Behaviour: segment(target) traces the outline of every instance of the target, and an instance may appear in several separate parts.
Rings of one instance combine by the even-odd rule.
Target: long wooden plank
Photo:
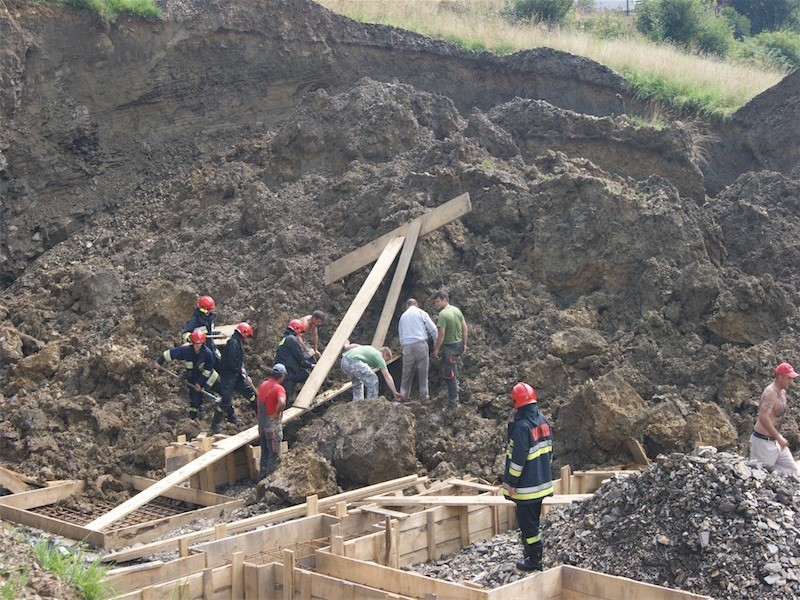
[[[167,490],[175,486],[204,469],[216,461],[253,440],[258,434],[258,426],[256,425],[235,435],[221,440],[215,443],[211,450],[149,487],[124,502],[105,514],[86,525],[87,529],[99,531],[131,513]]]
[[[177,549],[181,540],[185,540],[189,544],[193,544],[214,539],[215,529],[212,527],[186,534],[182,536],[150,543],[114,553],[109,554],[103,557],[103,561],[121,563],[148,556],[164,551],[171,551]],[[341,502],[353,502],[368,496],[406,488],[426,480],[416,475],[410,475],[405,477],[387,481],[362,488],[346,492],[318,500],[318,510],[326,510]],[[298,505],[228,523],[228,533],[231,535],[274,523],[305,516],[307,508],[305,503]]]
[[[426,505],[457,506],[502,506],[513,505],[513,502],[503,497],[495,495],[470,495],[468,496],[404,496],[400,497],[382,496],[369,497],[357,503],[362,505],[374,503],[383,506],[422,506]],[[572,494],[568,495],[549,496],[543,499],[543,504],[560,504],[584,500],[592,496],[592,494]]]
[[[410,225],[387,296],[371,345],[380,349],[384,344],[389,327],[396,308],[409,265],[414,252],[421,227],[421,221],[415,221]]]
[[[11,495],[0,496],[0,503],[9,506],[21,509],[26,509],[35,508],[48,505],[84,491],[84,482],[76,480],[62,480],[64,481],[52,482],[47,487]]]
[[[307,380],[300,391],[292,408],[306,409],[310,407],[319,389],[338,358],[344,344],[348,340],[393,262],[404,242],[405,237],[396,237],[387,243],[380,256],[340,323]]]
[[[327,285],[341,279],[376,260],[390,240],[407,234],[411,225],[417,222],[421,223],[420,235],[425,235],[446,224],[470,212],[472,207],[468,193],[464,193],[429,212],[403,225],[327,265],[325,269],[325,284]]]

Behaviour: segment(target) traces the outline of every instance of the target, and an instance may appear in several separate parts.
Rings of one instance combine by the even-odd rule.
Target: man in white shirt
[[[429,400],[428,382],[429,360],[429,337],[434,341],[437,336],[437,328],[428,314],[423,310],[419,308],[416,300],[412,298],[406,301],[406,308],[399,321],[398,330],[400,343],[403,349],[403,365],[400,394],[403,398],[408,398],[415,371],[418,379],[420,401],[425,401]]]

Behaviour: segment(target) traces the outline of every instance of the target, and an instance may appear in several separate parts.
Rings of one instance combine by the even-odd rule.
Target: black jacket
[[[518,503],[540,502],[544,497],[553,494],[551,466],[553,447],[553,435],[550,423],[544,415],[540,413],[536,403],[522,406],[514,412],[514,421],[508,424],[508,442],[506,452],[506,463],[504,479],[504,495]],[[513,496],[509,492],[509,487],[516,488]]]
[[[216,366],[217,371],[219,372],[221,377],[226,378],[237,375],[241,373],[244,361],[243,337],[237,329],[228,340],[219,362]]]
[[[191,333],[198,328],[203,329],[208,337],[205,344],[211,351],[215,361],[220,361],[221,354],[211,336],[214,328],[214,313],[202,313],[199,308],[195,308],[182,333],[182,341],[188,344]]]

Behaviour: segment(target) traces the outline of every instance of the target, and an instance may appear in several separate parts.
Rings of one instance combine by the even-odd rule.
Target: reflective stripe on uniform
[[[525,537],[525,542],[529,545],[533,545],[541,540],[541,534],[538,534],[532,537],[526,538]]]
[[[537,486],[521,488],[516,488],[516,493],[511,497],[516,500],[532,500],[541,498],[553,494],[553,483],[551,481]]]

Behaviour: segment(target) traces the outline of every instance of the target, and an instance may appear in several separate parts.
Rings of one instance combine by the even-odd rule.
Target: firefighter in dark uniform
[[[553,494],[551,464],[553,453],[553,436],[550,422],[538,410],[536,393],[532,387],[525,383],[517,383],[510,394],[516,408],[513,421],[509,422],[504,481],[504,496],[515,502],[517,519],[521,530],[524,559],[516,563],[516,567],[523,571],[542,570],[543,548],[539,529],[542,501],[545,497]]]
[[[185,368],[185,376],[189,386],[189,418],[196,419],[203,414],[203,388],[210,393],[214,385],[218,383],[219,375],[213,366],[214,360],[212,353],[205,344],[206,340],[206,334],[200,327],[191,332],[189,338],[190,346],[180,346],[167,350],[157,358],[155,368],[160,368],[165,362],[174,361],[182,361]]]
[[[288,371],[282,383],[286,393],[286,409],[293,405],[295,384],[308,379],[310,370],[314,367],[316,360],[313,355],[309,355],[298,336],[305,334],[305,327],[299,319],[292,319],[277,345],[275,363],[283,364]]]
[[[212,337],[214,326],[214,319],[216,315],[214,298],[208,296],[204,296],[199,299],[198,304],[182,332],[182,341],[188,344],[191,333],[196,329],[201,328],[206,334],[206,345],[212,352],[215,362],[220,360],[221,354],[216,345]]]
[[[234,391],[238,392],[248,400],[252,409],[256,412],[256,391],[244,367],[244,340],[253,336],[253,328],[247,322],[240,322],[236,327],[232,335],[228,340],[217,367],[220,377],[218,389],[221,396],[221,402],[216,407],[211,427],[211,433],[219,433],[221,423],[224,414],[228,421],[234,424],[239,423],[235,414],[232,399]]]

